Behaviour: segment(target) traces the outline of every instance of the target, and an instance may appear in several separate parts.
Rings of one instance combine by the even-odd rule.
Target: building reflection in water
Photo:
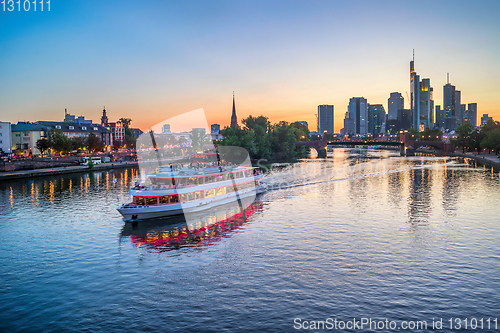
[[[31,207],[34,208],[38,207],[57,206],[68,197],[73,197],[74,193],[77,197],[86,197],[98,195],[112,191],[120,191],[124,189],[123,193],[128,196],[128,188],[133,179],[128,176],[135,177],[139,174],[136,169],[119,170],[97,171],[82,173],[67,174],[59,176],[39,177],[31,179],[8,180],[0,182],[0,199],[9,204],[11,210],[16,210],[16,203],[22,203],[25,198],[31,201]],[[116,187],[112,180],[119,179],[120,181]],[[123,177],[127,177],[127,182],[124,181]],[[67,201],[63,204],[68,205]]]
[[[181,248],[194,246],[202,248],[215,244],[223,238],[228,238],[244,225],[250,221],[252,216],[257,212],[262,210],[262,203],[258,197],[255,201],[242,211],[237,204],[222,206],[199,215],[196,226],[192,227],[187,225],[184,216],[170,217],[171,218],[138,221],[132,222],[126,222],[122,230],[121,236],[124,241],[129,238],[132,245],[138,248],[144,248],[157,252],[163,252],[181,249]],[[194,219],[190,216],[190,220]]]

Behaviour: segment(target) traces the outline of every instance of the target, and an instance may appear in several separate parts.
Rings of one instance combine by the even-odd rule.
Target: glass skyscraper
[[[318,132],[321,136],[325,131],[328,134],[334,134],[334,106],[332,105],[319,105],[318,108]]]

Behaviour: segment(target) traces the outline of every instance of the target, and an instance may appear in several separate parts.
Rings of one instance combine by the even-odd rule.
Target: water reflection
[[[163,252],[177,250],[186,247],[196,247],[202,249],[208,246],[215,244],[223,238],[229,237],[236,232],[245,224],[249,222],[255,213],[262,210],[262,202],[259,196],[255,201],[242,211],[237,204],[221,206],[198,215],[197,219],[191,216],[190,221],[195,220],[197,221],[195,226],[188,226],[183,215],[168,218],[130,222],[125,222],[124,226],[121,233],[122,240],[125,241],[129,238],[132,245],[138,248],[144,248],[156,252]]]

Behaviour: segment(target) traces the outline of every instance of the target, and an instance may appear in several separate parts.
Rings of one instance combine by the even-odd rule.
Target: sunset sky
[[[51,0],[51,12],[0,11],[0,121],[36,120],[63,120],[65,107],[70,112],[98,122],[104,105],[112,122],[122,117],[132,118],[132,126],[145,130],[158,123],[185,112],[203,108],[209,123],[230,124],[233,91],[235,91],[238,120],[250,115],[265,115],[272,121],[308,121],[310,130],[316,130],[316,113],[318,104],[333,104],[335,109],[335,132],[340,131],[350,97],[364,96],[372,104],[383,104],[386,109],[390,92],[401,92],[408,108],[409,78],[409,62],[414,48],[417,74],[431,79],[436,105],[442,105],[443,86],[446,82],[446,73],[450,72],[450,82],[462,92],[462,103],[478,102],[478,120],[484,112],[500,121],[500,1],[288,1],[91,1]]]

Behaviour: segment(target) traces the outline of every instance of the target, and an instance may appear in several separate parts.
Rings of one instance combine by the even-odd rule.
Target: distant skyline
[[[500,7],[500,1],[443,1],[439,2],[361,1],[195,1],[175,2],[153,1],[73,1],[51,0],[51,12],[0,12],[0,121],[37,120],[63,120],[65,107],[70,114],[81,115],[98,123],[105,105],[111,123],[122,117],[132,118],[132,126],[146,130],[167,119],[183,113],[203,108],[209,124],[229,125],[234,91],[238,122],[250,115],[265,115],[272,121],[308,121],[311,130],[315,130],[318,105],[329,104],[335,107],[335,133],[340,131],[350,98],[364,96],[370,104],[383,104],[385,109],[391,92],[400,92],[404,98],[405,108],[409,108],[409,63],[415,48],[415,69],[422,78],[429,78],[434,91],[435,105],[442,105],[446,74],[450,72],[450,81],[462,94],[462,104],[477,103],[479,119],[485,113],[500,121],[500,23],[497,17]]]

